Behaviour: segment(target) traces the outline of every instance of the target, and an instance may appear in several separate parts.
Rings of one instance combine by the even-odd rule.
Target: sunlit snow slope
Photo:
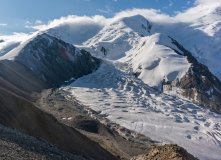
[[[126,62],[130,64],[131,68],[134,73],[139,73],[139,78],[143,80],[147,84],[160,90],[161,90],[162,86],[162,82],[164,78],[168,81],[173,81],[177,78],[179,79],[184,76],[188,69],[190,65],[185,57],[176,53],[172,48],[179,50],[172,42],[170,38],[163,34],[157,33],[156,29],[141,15],[137,15],[135,16],[122,18],[106,26],[95,36],[85,42],[80,47],[85,49],[95,56],[108,59],[114,60],[118,60],[122,62]]]

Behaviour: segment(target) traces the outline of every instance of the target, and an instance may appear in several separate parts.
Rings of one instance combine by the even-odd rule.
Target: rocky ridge
[[[40,92],[44,88],[57,87],[64,83],[69,81],[74,80],[84,75],[91,73],[97,69],[100,63],[100,60],[91,56],[88,52],[79,49],[70,44],[51,36],[45,33],[39,33],[30,39],[8,53],[0,58],[0,73],[1,77],[22,89],[28,91],[36,92]]]
[[[186,57],[188,61],[191,65],[189,69],[185,75],[179,80],[177,79],[171,82],[168,81],[163,83],[163,92],[165,92],[171,94],[171,92],[175,92],[175,94],[180,94],[196,103],[197,103],[209,109],[214,112],[221,113],[221,83],[218,78],[213,75],[209,70],[208,67],[198,62],[192,55],[189,51],[188,51],[181,45],[175,40],[171,38],[173,42],[183,53],[178,52],[180,51],[175,50],[177,53]]]

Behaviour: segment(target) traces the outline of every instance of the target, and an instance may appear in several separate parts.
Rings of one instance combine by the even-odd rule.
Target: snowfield
[[[73,95],[83,104],[91,108],[112,121],[130,129],[134,130],[162,143],[176,143],[185,148],[188,152],[201,159],[205,159],[216,160],[220,159],[221,145],[221,116],[204,109],[188,101],[182,100],[179,98],[173,97],[163,94],[148,86],[131,74],[127,63],[123,63],[111,61],[105,61],[102,65],[99,70],[91,74],[78,79],[69,86],[61,88]]]

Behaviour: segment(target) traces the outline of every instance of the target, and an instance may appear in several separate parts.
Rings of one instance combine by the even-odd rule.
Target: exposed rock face
[[[206,66],[198,62],[192,55],[189,51],[185,50],[183,46],[182,46],[176,41],[171,38],[173,42],[184,54],[187,58],[191,66],[185,76],[180,79],[180,80],[176,79],[175,81],[171,82],[164,83],[165,86],[163,87],[165,92],[165,87],[167,91],[177,90],[175,89],[180,88],[182,89],[181,93],[183,96],[193,100],[196,103],[200,104],[209,109],[218,113],[221,113],[221,83],[218,78],[213,75]],[[180,54],[182,54],[177,51],[176,52]]]
[[[91,56],[90,53],[83,50],[80,50],[72,45],[65,42],[56,38],[43,33],[35,37],[26,44],[19,49],[11,51],[9,54],[15,55],[14,60],[8,60],[7,58],[3,58],[0,62],[0,75],[4,78],[20,88],[24,90],[31,91],[38,91],[43,88],[55,87],[61,85],[65,81],[76,79],[84,75],[91,73],[97,69],[100,63],[100,60]]]
[[[179,145],[173,144],[168,144],[170,145],[159,146],[155,147],[151,150],[149,154],[138,156],[131,159],[132,160],[198,160],[194,156],[190,154],[183,148],[178,146]]]
[[[58,122],[53,116],[40,110],[30,102],[14,95],[0,88],[0,124],[11,127],[15,128],[21,132],[35,137],[37,138],[41,138],[49,142],[54,144],[63,150],[74,154],[78,154],[87,156],[95,159],[102,160],[106,159],[112,160],[117,159],[106,151],[96,143],[91,140],[74,129],[63,124]]]

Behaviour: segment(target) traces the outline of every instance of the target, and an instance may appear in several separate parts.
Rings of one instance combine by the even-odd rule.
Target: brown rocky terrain
[[[83,155],[97,159],[103,160],[104,159],[117,159],[106,151],[98,144],[81,134],[73,128],[67,126],[57,121],[52,115],[42,111],[30,102],[7,91],[3,89],[0,89],[0,124],[17,129],[19,131],[28,135],[41,139],[41,138],[49,142],[54,144],[63,150],[69,152],[73,154]]]
[[[45,160],[68,160],[72,159],[77,160],[88,160],[88,158],[79,155],[79,156],[68,153],[61,150],[52,144],[49,143],[43,140],[38,140],[35,138],[21,133],[14,129],[13,129],[0,125],[0,159],[9,160],[40,160],[38,159]]]
[[[153,148],[150,152],[144,155],[137,156],[132,158],[131,160],[198,160],[194,156],[190,154],[183,148],[178,146],[179,145],[173,144],[170,144],[162,146],[157,146]]]

